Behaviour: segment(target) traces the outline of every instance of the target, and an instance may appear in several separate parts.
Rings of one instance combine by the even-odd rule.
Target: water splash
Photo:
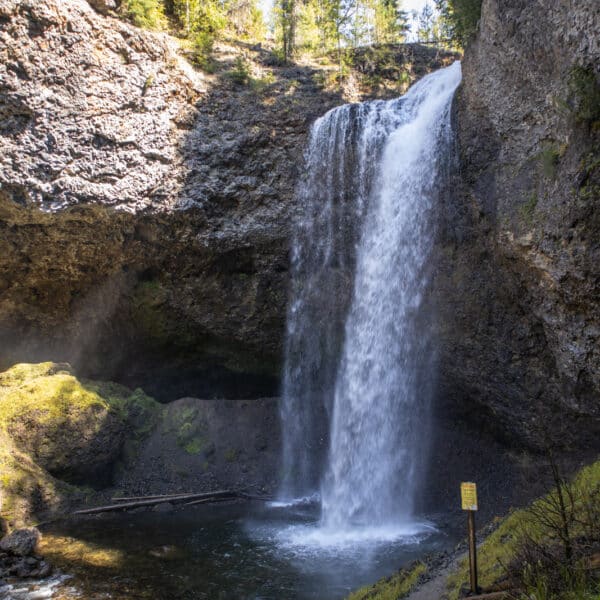
[[[429,278],[435,207],[439,189],[439,175],[450,140],[450,104],[461,75],[459,62],[422,79],[402,99],[349,105],[332,110],[314,124],[306,157],[307,175],[298,193],[301,213],[292,252],[292,300],[289,308],[283,395],[281,410],[284,439],[284,474],[281,497],[306,496],[321,488],[323,529],[335,531],[396,526],[411,519],[420,461],[424,451],[434,359],[429,337],[429,316],[422,305]]]

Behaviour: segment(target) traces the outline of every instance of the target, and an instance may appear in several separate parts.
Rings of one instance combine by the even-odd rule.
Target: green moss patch
[[[1,513],[9,522],[24,523],[35,514],[48,511],[53,512],[72,494],[84,495],[82,489],[64,482],[97,484],[97,477],[106,476],[126,445],[144,438],[155,426],[161,413],[162,407],[140,389],[133,391],[117,384],[78,380],[69,365],[48,362],[37,364],[18,364],[0,374],[0,483]]]
[[[535,514],[549,506],[548,502],[557,493],[555,489],[549,495],[534,502],[532,507],[513,511],[501,521],[497,529],[485,539],[478,550],[478,562],[479,584],[483,589],[488,588],[507,575],[507,570],[527,540],[542,541],[549,546],[556,541],[556,533],[539,519]],[[583,510],[594,496],[594,491],[600,488],[600,460],[580,471],[572,485],[576,509]],[[458,570],[449,576],[448,581],[449,599],[454,600],[459,598],[460,588],[469,582],[469,572],[468,559],[466,558],[460,562]],[[576,526],[572,533],[575,538],[581,533]],[[579,600],[587,599],[588,595],[582,595]]]
[[[70,420],[75,420],[79,413],[89,410],[101,412],[110,410],[109,403],[93,391],[85,388],[68,369],[48,362],[40,365],[19,364],[0,375],[0,428],[8,429],[13,423],[34,417],[36,424],[42,425],[54,423],[58,425]]]
[[[185,406],[172,416],[173,420],[172,429],[175,433],[177,444],[181,448],[188,454],[193,455],[198,455],[204,452],[209,447],[210,443],[207,433],[207,424],[197,408],[192,406]]]
[[[419,581],[420,577],[427,571],[427,566],[419,561],[412,564],[407,568],[392,576],[382,580],[372,585],[361,588],[350,595],[347,600],[396,600],[406,597],[415,587]]]

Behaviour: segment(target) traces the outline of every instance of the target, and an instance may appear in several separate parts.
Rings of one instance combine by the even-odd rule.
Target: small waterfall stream
[[[446,161],[451,138],[450,105],[461,76],[459,63],[424,77],[401,99],[340,106],[315,122],[306,156],[306,176],[298,192],[299,217],[292,252],[292,286],[287,329],[286,354],[281,411],[284,440],[284,470],[281,495],[285,500],[321,493],[323,529],[345,531],[363,527],[387,527],[411,519],[421,457],[425,454],[431,382],[434,378],[434,353],[431,347],[428,323],[432,317],[423,310],[423,296],[428,284],[440,171]]]

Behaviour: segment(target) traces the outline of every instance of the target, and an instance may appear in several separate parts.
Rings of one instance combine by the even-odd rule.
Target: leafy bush
[[[211,57],[215,39],[214,40],[214,35],[206,31],[199,31],[193,36],[194,57],[198,65],[208,72],[214,72],[214,66]]]
[[[251,79],[250,73],[250,69],[249,65],[246,60],[239,56],[235,59],[234,68],[227,72],[226,76],[236,84],[245,85],[249,83]]]
[[[122,5],[122,9],[130,20],[136,25],[144,28],[157,30],[162,29],[165,25],[165,19],[163,11],[163,6],[161,0],[125,0]]]

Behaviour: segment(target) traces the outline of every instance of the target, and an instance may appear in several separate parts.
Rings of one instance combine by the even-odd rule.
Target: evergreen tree
[[[427,1],[418,17],[417,40],[421,42],[433,41],[434,37],[435,20],[435,13],[433,8]]]
[[[435,0],[437,8],[440,14],[440,25],[443,36],[454,41],[460,46],[464,47],[476,32],[481,13],[481,6],[482,0]]]

